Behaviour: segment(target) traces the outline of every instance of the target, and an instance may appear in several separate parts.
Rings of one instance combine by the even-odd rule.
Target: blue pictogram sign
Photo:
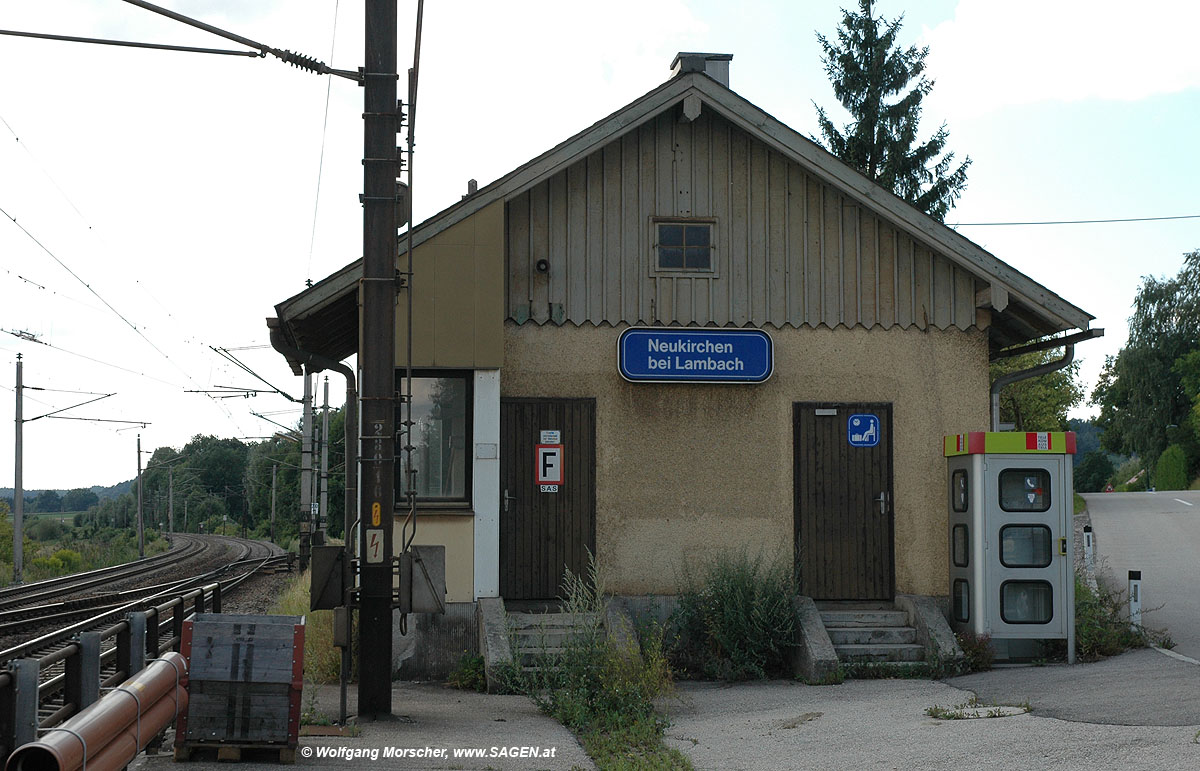
[[[707,382],[754,383],[766,381],[773,371],[773,345],[770,336],[762,330],[746,329],[705,329],[632,327],[623,331],[617,340],[619,373],[627,380],[637,382]]]
[[[851,446],[858,447],[873,447],[879,444],[880,438],[880,422],[877,416],[869,414],[852,414],[848,420],[848,441]]]

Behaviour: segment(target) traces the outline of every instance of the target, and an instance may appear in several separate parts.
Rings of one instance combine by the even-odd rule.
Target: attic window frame
[[[719,277],[717,254],[717,220],[713,217],[651,217],[649,225],[649,243],[651,244],[649,266],[650,277],[684,277],[715,278]],[[663,267],[660,261],[661,257],[659,239],[659,228],[663,225],[679,225],[683,227],[702,225],[709,228],[709,267]]]

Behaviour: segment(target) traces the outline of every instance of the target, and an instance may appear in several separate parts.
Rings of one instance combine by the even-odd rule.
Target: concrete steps
[[[513,660],[526,671],[534,670],[566,652],[571,642],[584,635],[593,633],[603,621],[598,614],[574,614],[554,612],[508,612],[507,625],[511,639],[511,649]]]
[[[839,660],[844,663],[908,663],[923,662],[927,656],[925,646],[919,643],[916,629],[908,625],[907,614],[902,611],[885,608],[845,608],[825,607],[820,609],[820,616]]]

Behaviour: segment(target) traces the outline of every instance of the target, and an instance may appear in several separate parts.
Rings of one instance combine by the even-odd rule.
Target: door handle
[[[888,494],[885,490],[884,492],[880,492],[876,499],[874,499],[879,505],[881,515],[886,515],[887,511]]]
[[[509,505],[510,501],[514,501],[518,499],[514,496],[510,495],[508,490],[509,489],[505,488],[502,496],[504,513],[508,513],[509,509]]]

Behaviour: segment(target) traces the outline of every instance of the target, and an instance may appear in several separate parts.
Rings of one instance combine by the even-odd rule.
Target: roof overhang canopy
[[[699,99],[703,104],[817,176],[975,275],[979,282],[991,287],[979,305],[990,310],[989,345],[992,352],[1073,329],[1086,330],[1094,317],[1002,261],[962,235],[926,215],[845,164],[818,145],[703,73],[683,73],[491,184],[416,226],[411,236],[414,247],[496,201],[516,197],[572,163],[686,100]],[[276,306],[280,331],[289,346],[338,361],[358,352],[358,287],[363,265],[360,259]],[[289,363],[298,374],[302,364],[289,355]]]

